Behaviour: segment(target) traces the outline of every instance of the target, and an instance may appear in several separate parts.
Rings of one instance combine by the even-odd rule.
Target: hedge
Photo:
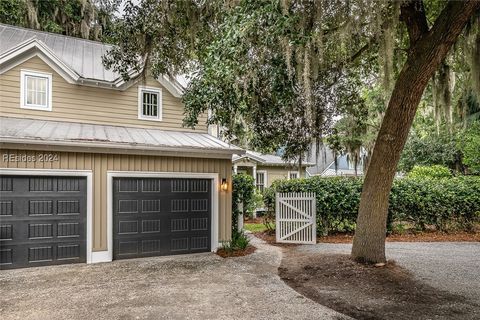
[[[390,196],[388,219],[388,229],[392,230],[394,223],[410,223],[418,230],[425,230],[429,227],[434,227],[438,230],[445,231],[454,228],[469,230],[480,221],[480,177],[458,177],[438,179],[416,177],[395,179]],[[358,209],[363,179],[359,178],[333,177],[329,178],[314,177],[307,179],[281,180],[275,182],[264,193],[265,204],[270,210],[274,210],[276,192],[315,192],[317,200],[317,232],[324,235],[340,232],[350,232],[354,230]]]

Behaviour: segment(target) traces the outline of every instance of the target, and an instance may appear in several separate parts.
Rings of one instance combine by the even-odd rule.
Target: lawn
[[[244,225],[244,229],[250,231],[254,233],[263,232],[267,230],[267,229],[263,223],[245,223]]]

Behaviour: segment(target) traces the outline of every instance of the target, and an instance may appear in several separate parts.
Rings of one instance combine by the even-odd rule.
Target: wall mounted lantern
[[[226,191],[228,190],[228,186],[227,179],[225,178],[223,178],[221,184],[221,189],[222,191]]]

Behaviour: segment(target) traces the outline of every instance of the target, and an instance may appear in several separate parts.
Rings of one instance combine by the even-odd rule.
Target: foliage
[[[391,230],[394,223],[410,222],[419,230],[423,230],[432,225],[439,230],[445,231],[455,227],[469,230],[473,224],[480,221],[480,178],[474,177],[462,177],[435,179],[417,177],[417,178],[395,179],[390,196],[388,218],[389,230]],[[301,179],[275,182],[265,193],[265,202],[273,209],[275,205],[275,192],[315,192],[317,204],[317,232],[322,235],[340,232],[351,232],[355,229],[355,225],[363,180],[359,178],[349,178],[339,177],[327,178],[315,177],[310,179]]]
[[[358,0],[331,5],[327,2],[313,1],[259,1],[253,0],[231,1],[169,1],[145,0],[139,5],[127,3],[124,19],[118,26],[114,42],[120,46],[113,48],[105,58],[105,64],[129,78],[128,70],[142,70],[146,63],[155,75],[185,73],[190,75],[191,79],[183,99],[186,107],[185,125],[196,126],[200,114],[211,110],[208,122],[224,126],[228,138],[238,137],[247,132],[253,132],[251,146],[267,151],[283,146],[286,158],[298,160],[314,141],[327,131],[333,116],[335,107],[356,99],[357,85],[366,74],[375,74],[377,42],[383,40],[382,25],[385,20],[388,25],[395,14],[394,7],[382,0]],[[364,75],[358,74],[356,69],[361,65]]]
[[[414,166],[412,170],[408,173],[408,177],[411,178],[451,178],[452,174],[450,170],[446,167],[439,165],[434,165],[432,166]]]
[[[0,3],[0,22],[5,24],[16,25],[24,25],[24,21],[25,17],[24,13],[26,10],[26,5],[24,0],[2,0]]]
[[[461,161],[461,151],[458,147],[458,141],[459,135],[450,133],[446,127],[442,126],[438,133],[433,118],[426,116],[417,115],[417,117],[404,148],[397,169],[403,172],[408,172],[416,165],[424,166],[439,165],[447,167],[455,171],[463,172],[463,167]]]
[[[42,0],[0,0],[0,23],[9,24],[19,26],[88,39],[97,40],[103,39],[111,33],[116,19],[114,14],[120,4],[121,0],[50,0],[46,1]]]
[[[251,204],[249,208],[247,208],[247,213],[248,211],[249,215],[255,210],[258,208],[262,208],[264,204],[262,192],[255,188],[253,198]]]
[[[227,252],[229,252],[246,249],[249,244],[250,241],[243,231],[240,232],[236,230],[232,232],[232,237],[230,241],[226,241],[222,242],[222,248]]]
[[[145,0],[138,4],[127,2],[123,19],[117,25],[112,41],[118,45],[105,58],[106,65],[128,78],[130,69],[141,71],[146,63],[155,75],[164,74],[172,76],[181,73],[188,74],[191,80],[183,98],[186,108],[185,125],[196,126],[200,114],[210,111],[208,122],[223,126],[225,136],[252,148],[269,151],[284,147],[286,158],[296,160],[325,134],[330,134],[333,116],[340,114],[344,118],[337,131],[342,137],[342,152],[351,154],[354,161],[358,156],[358,144],[367,149],[367,157],[373,149],[376,134],[395,79],[406,58],[408,43],[406,28],[398,22],[400,1],[368,0],[341,1],[333,5],[323,1],[259,1],[253,0],[231,1],[171,1]],[[450,85],[431,86],[424,98],[432,108],[436,97],[449,96],[449,104],[458,106],[471,86],[469,63],[475,60],[469,59],[478,28],[473,19],[444,67],[459,74],[456,86]],[[429,24],[436,19],[445,5],[437,0],[426,0],[425,4]]]
[[[245,174],[241,173],[233,176],[232,179],[232,232],[235,232],[238,228],[238,215],[247,212],[253,207],[255,207],[255,192],[254,179],[252,176]],[[240,204],[243,203],[243,211],[240,210]]]
[[[464,164],[468,167],[471,172],[475,174],[480,174],[480,121],[476,121],[470,128],[468,128],[462,136],[462,138],[458,143],[463,155],[463,160]]]
[[[264,196],[266,205],[273,211],[275,206],[275,192],[312,192],[316,193],[317,220],[317,232],[322,235],[338,232],[350,232],[354,230],[357,215],[361,189],[361,180],[357,178],[343,178],[339,177],[327,178],[314,177],[309,179],[279,180],[274,182],[271,187],[267,189]]]

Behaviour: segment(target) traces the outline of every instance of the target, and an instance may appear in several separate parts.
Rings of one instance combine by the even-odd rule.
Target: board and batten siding
[[[71,84],[66,81],[40,58],[34,57],[0,75],[0,114],[3,116],[74,122],[121,126],[154,128],[165,130],[207,132],[207,127],[205,123],[206,117],[202,115],[195,130],[183,127],[184,109],[181,99],[175,97],[157,81],[151,77],[147,77],[145,81],[140,80],[124,91]],[[20,73],[22,69],[32,71],[52,73],[52,111],[43,111],[20,108]],[[138,120],[138,85],[160,88],[162,89],[162,121]]]
[[[88,153],[56,152],[48,152],[48,154],[56,155],[58,160],[49,162],[44,161],[6,162],[4,158],[4,154],[29,157],[38,160],[40,155],[46,152],[29,150],[1,150],[0,157],[0,168],[62,169],[79,170],[92,170],[93,180],[93,251],[100,251],[107,250],[107,171],[133,171],[156,172],[178,172],[201,173],[218,173],[220,182],[225,177],[229,183],[228,191],[219,191],[219,185],[217,189],[219,201],[218,205],[219,241],[229,240],[231,236],[231,163],[231,159],[214,159],[133,155]]]

